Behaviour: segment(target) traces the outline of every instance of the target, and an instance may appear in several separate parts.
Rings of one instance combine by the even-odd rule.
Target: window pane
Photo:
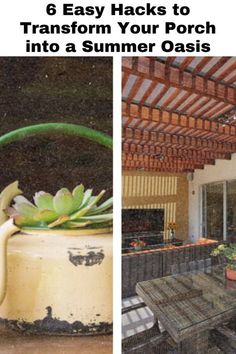
[[[207,237],[207,207],[206,190],[206,185],[203,185],[202,188],[202,235],[203,237]]]
[[[213,183],[215,184],[210,184],[205,186],[206,188],[206,196],[205,194],[206,202],[206,236],[209,238],[218,240],[222,240],[223,238],[223,183]]]
[[[236,180],[232,181],[227,182],[227,239],[231,242],[236,242]]]

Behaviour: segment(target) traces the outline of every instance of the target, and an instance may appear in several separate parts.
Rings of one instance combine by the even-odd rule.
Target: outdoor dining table
[[[159,320],[164,328],[169,334],[177,345],[179,353],[204,354],[208,353],[208,342],[210,330],[233,318],[236,314],[236,282],[227,280],[225,274],[223,266],[215,266],[201,270],[183,273],[150,280],[137,283],[136,288],[137,293],[152,311],[156,320]]]

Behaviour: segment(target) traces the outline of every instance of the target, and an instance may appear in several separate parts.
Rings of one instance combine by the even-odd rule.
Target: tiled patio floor
[[[152,311],[148,307],[144,307],[137,310],[132,311],[122,315],[122,339],[152,327],[154,321],[154,317]],[[122,307],[124,308],[142,302],[141,298],[137,296],[132,297],[128,298],[122,300]],[[217,347],[215,346],[209,350],[207,354],[225,354]],[[159,326],[162,332],[163,328],[159,322]],[[152,354],[150,353],[144,353],[147,354]]]
[[[137,310],[127,313],[122,316],[122,337],[124,338],[145,330],[146,329],[150,328],[153,324],[154,320],[153,314],[149,308],[145,307],[144,307]],[[138,303],[142,301],[138,296],[134,296],[136,297],[132,297],[124,299],[123,298],[122,304],[122,308],[127,307]]]

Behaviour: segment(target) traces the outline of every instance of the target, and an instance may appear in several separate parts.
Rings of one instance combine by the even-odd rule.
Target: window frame
[[[206,195],[204,191],[204,187],[208,185],[212,185],[222,183],[223,187],[223,241],[227,241],[227,191],[228,183],[236,180],[235,178],[231,178],[233,179],[222,180],[205,183],[200,186],[200,196],[199,200],[200,218],[200,227],[201,235],[204,237],[208,236],[207,235],[207,225],[208,224],[204,225],[204,221],[206,224],[206,214],[204,218],[204,213],[203,202],[205,198],[206,200]],[[203,233],[204,229],[206,231]],[[206,209],[205,207],[205,211],[206,213]]]

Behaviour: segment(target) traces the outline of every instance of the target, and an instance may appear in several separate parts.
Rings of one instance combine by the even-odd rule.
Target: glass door
[[[227,182],[227,239],[231,242],[236,242],[236,180],[232,180]]]
[[[223,181],[218,183],[215,183],[204,185],[203,188],[202,209],[203,213],[203,236],[212,239],[219,240],[223,240],[224,230],[224,185]]]

